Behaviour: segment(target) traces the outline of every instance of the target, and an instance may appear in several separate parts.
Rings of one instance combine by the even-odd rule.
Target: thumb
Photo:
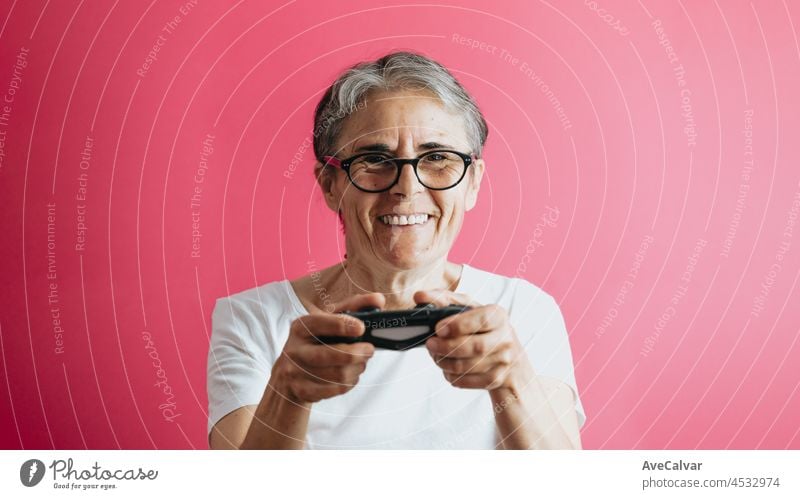
[[[336,304],[333,312],[353,311],[357,311],[362,308],[369,307],[383,308],[385,305],[385,296],[380,293],[368,293],[366,294],[359,294],[346,299]]]

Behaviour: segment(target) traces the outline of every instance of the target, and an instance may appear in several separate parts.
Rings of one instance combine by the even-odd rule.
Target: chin
[[[406,250],[401,252],[387,252],[382,255],[382,260],[388,265],[399,270],[411,270],[425,264],[427,260],[431,255],[430,251],[410,251]]]

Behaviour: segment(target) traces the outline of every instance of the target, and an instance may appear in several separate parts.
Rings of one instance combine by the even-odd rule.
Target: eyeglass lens
[[[417,167],[417,175],[419,180],[424,186],[435,189],[444,189],[454,186],[463,176],[466,166],[463,158],[453,152],[435,151],[420,157]],[[398,175],[398,166],[391,156],[380,154],[365,154],[354,159],[350,166],[350,177],[353,183],[365,190],[376,191],[385,189],[393,184]]]

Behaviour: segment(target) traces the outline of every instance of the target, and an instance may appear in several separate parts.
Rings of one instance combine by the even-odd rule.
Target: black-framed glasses
[[[416,158],[396,158],[381,152],[365,152],[343,160],[332,156],[323,156],[325,164],[340,167],[346,172],[352,184],[361,191],[373,193],[388,191],[399,181],[403,166],[407,164],[411,165],[419,182],[428,189],[437,190],[445,190],[456,186],[464,177],[469,166],[478,158],[474,156],[451,150],[434,150],[425,153]]]

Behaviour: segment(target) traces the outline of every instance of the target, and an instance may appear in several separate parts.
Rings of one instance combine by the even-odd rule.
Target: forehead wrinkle
[[[415,149],[422,150],[428,150],[436,148],[457,148],[458,141],[454,143],[452,140],[453,134],[444,131],[437,127],[428,127],[412,125],[387,128],[364,134],[350,142],[353,151],[358,151],[365,148],[364,143],[371,143],[376,145],[375,150],[393,151],[392,145],[399,141],[395,136],[389,137],[387,131],[400,129],[423,130],[430,133],[417,140],[412,135],[411,139],[415,144]]]

